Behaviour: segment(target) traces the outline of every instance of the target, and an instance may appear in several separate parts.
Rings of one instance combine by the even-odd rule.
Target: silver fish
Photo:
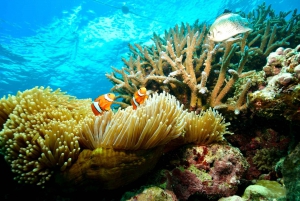
[[[223,41],[232,37],[238,34],[253,30],[247,26],[249,26],[249,24],[248,20],[244,18],[237,14],[231,13],[225,13],[218,17],[215,21],[211,26],[209,32],[209,38],[214,41],[218,42]]]

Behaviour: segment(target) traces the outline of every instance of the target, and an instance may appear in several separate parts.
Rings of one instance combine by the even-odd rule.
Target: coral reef
[[[96,117],[93,121],[89,121],[81,133],[82,148],[87,148],[80,153],[79,158],[72,166],[60,175],[61,184],[70,184],[74,186],[91,185],[97,185],[107,189],[113,189],[129,183],[135,180],[146,172],[152,169],[163,152],[161,146],[166,144],[173,139],[181,135],[185,124],[184,112],[175,97],[168,94],[163,93],[159,95],[155,94],[142,106],[134,110],[131,106],[123,110],[119,110],[114,114],[111,112],[106,112],[102,117]],[[164,110],[159,109],[164,108]]]
[[[142,190],[131,196],[126,195],[121,199],[140,200],[148,199],[163,200],[191,200],[195,199],[226,200],[284,199],[284,188],[274,181],[262,181],[255,183],[257,179],[277,180],[283,183],[287,189],[287,199],[298,200],[299,183],[298,178],[299,145],[293,150],[293,143],[299,143],[298,135],[300,115],[300,36],[300,15],[295,11],[277,13],[264,3],[248,14],[240,12],[252,25],[252,31],[219,43],[211,41],[207,35],[210,26],[197,21],[192,25],[182,23],[166,31],[164,35],[153,34],[153,45],[130,44],[128,58],[123,58],[124,67],[120,69],[113,67],[113,72],[105,75],[115,85],[111,90],[116,92],[120,108],[108,111],[97,117],[90,111],[91,99],[79,100],[63,93],[59,90],[53,91],[49,88],[38,87],[0,99],[0,151],[13,173],[14,179],[21,183],[37,184],[44,186],[52,184],[57,188],[72,192],[74,197],[86,190],[91,190],[111,193],[110,199],[117,190],[122,191],[123,187],[134,191],[142,186]],[[130,105],[134,93],[141,87],[146,87],[150,97],[135,110]],[[160,173],[149,186],[145,187],[146,174],[154,169]],[[52,194],[50,189],[44,193]],[[243,197],[231,196],[235,194]]]

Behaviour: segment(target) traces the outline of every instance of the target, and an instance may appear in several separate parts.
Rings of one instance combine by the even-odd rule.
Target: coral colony
[[[222,20],[230,20],[233,16],[243,27],[236,31],[237,36],[217,36],[217,29],[223,26],[219,21],[209,29],[209,25],[196,21],[193,25],[185,24],[177,25],[165,32],[163,37],[153,33],[153,46],[143,46],[139,44],[129,45],[130,52],[128,59],[123,58],[124,67],[120,69],[114,67],[112,73],[105,75],[115,86],[110,90],[116,93],[115,103],[121,107],[106,111],[96,117],[91,110],[91,100],[80,100],[65,94],[59,90],[53,91],[49,88],[37,87],[0,99],[0,150],[19,183],[34,184],[44,187],[45,191],[52,186],[62,185],[66,189],[112,189],[120,192],[120,187],[134,185],[139,178],[143,178],[143,184],[139,183],[141,190],[134,192],[123,192],[123,200],[187,200],[192,197],[198,199],[222,200],[229,196],[236,200],[268,200],[285,199],[296,200],[300,190],[297,186],[298,178],[293,176],[299,168],[291,158],[300,158],[297,144],[300,140],[294,134],[300,119],[300,16],[296,11],[275,13],[269,5],[261,4],[254,12],[222,16]],[[146,87],[149,97],[144,103],[133,108],[131,104],[133,95],[142,87]],[[144,174],[152,175],[146,180]],[[216,37],[223,38],[220,43]]]

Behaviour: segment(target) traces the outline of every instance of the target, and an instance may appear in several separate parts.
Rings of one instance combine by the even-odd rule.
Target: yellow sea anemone
[[[80,141],[83,145],[83,146],[92,150],[102,147],[103,148],[111,148],[125,150],[131,150],[150,149],[165,144],[181,135],[185,124],[184,117],[186,112],[182,110],[183,106],[181,106],[174,96],[166,93],[159,94],[155,94],[147,100],[147,102],[136,110],[131,107],[127,107],[126,109],[120,109],[114,114],[110,111],[99,117],[95,117],[94,120],[88,119],[84,126]]]
[[[78,141],[78,135],[81,129],[84,118],[92,115],[89,109],[90,100],[77,100],[70,96],[66,95],[59,90],[53,91],[49,88],[44,89],[43,87],[35,88],[18,93],[15,97],[11,96],[7,99],[1,99],[0,105],[7,105],[5,113],[2,112],[1,116],[7,119],[0,133],[1,152],[5,155],[5,159],[11,166],[12,172],[16,173],[15,179],[20,182],[33,183],[40,185],[50,178],[54,167],[59,167],[62,171],[68,167],[77,159],[80,149]]]
[[[87,119],[86,123],[80,136],[80,144],[87,149],[80,154],[76,163],[62,173],[62,178],[70,184],[80,185],[90,183],[96,183],[103,188],[111,189],[116,188],[129,183],[153,168],[162,153],[162,146],[181,135],[185,124],[184,111],[175,97],[165,93],[152,95],[145,103],[135,110],[131,107],[117,111],[115,114],[110,111],[99,117],[95,117],[94,120]]]
[[[42,185],[51,178],[55,171],[58,184],[79,185],[89,184],[97,185],[102,188],[113,189],[130,183],[153,168],[161,155],[165,145],[177,140],[182,144],[190,143],[207,144],[223,140],[223,134],[227,132],[226,124],[222,116],[212,109],[203,112],[199,115],[185,111],[174,96],[166,93],[152,94],[147,101],[135,110],[131,106],[114,112],[108,111],[101,116],[95,117],[90,108],[91,100],[79,100],[65,94],[59,90],[53,91],[49,88],[37,87],[0,100],[0,120],[4,126],[0,133],[0,150],[16,175],[15,178],[20,182]]]
[[[229,123],[225,123],[225,120],[222,115],[218,113],[219,112],[210,108],[204,111],[203,111],[198,115],[197,115],[193,112],[187,114],[186,117],[185,136],[184,134],[183,140],[185,144],[190,143],[192,143],[200,145],[207,145],[224,140],[223,134],[232,134],[227,130],[227,126],[231,124]]]
[[[223,134],[232,134],[226,129],[230,123],[226,123],[222,115],[218,113],[219,112],[210,108],[204,111],[199,114],[195,114],[195,112],[186,113],[185,118],[186,124],[184,130],[184,135],[182,135],[168,143],[165,148],[165,151],[169,151],[174,149],[182,145],[191,143],[199,145],[207,145],[220,142],[224,140]]]

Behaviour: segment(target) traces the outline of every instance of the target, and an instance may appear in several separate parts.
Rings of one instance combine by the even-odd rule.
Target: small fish
[[[251,31],[252,29],[248,27],[249,23],[247,19],[240,16],[240,15],[232,13],[224,13],[216,19],[214,23],[211,26],[209,32],[209,38],[214,41],[217,42],[223,41],[232,37],[238,34],[244,33],[248,31]]]
[[[131,101],[131,103],[133,107],[134,110],[138,108],[137,107],[141,104],[144,103],[147,98],[148,98],[147,91],[145,87],[141,87],[138,91],[135,92]]]
[[[101,115],[104,112],[110,110],[110,107],[113,102],[115,98],[115,95],[112,93],[109,93],[102,95],[95,99],[91,106],[93,113],[97,116]]]

